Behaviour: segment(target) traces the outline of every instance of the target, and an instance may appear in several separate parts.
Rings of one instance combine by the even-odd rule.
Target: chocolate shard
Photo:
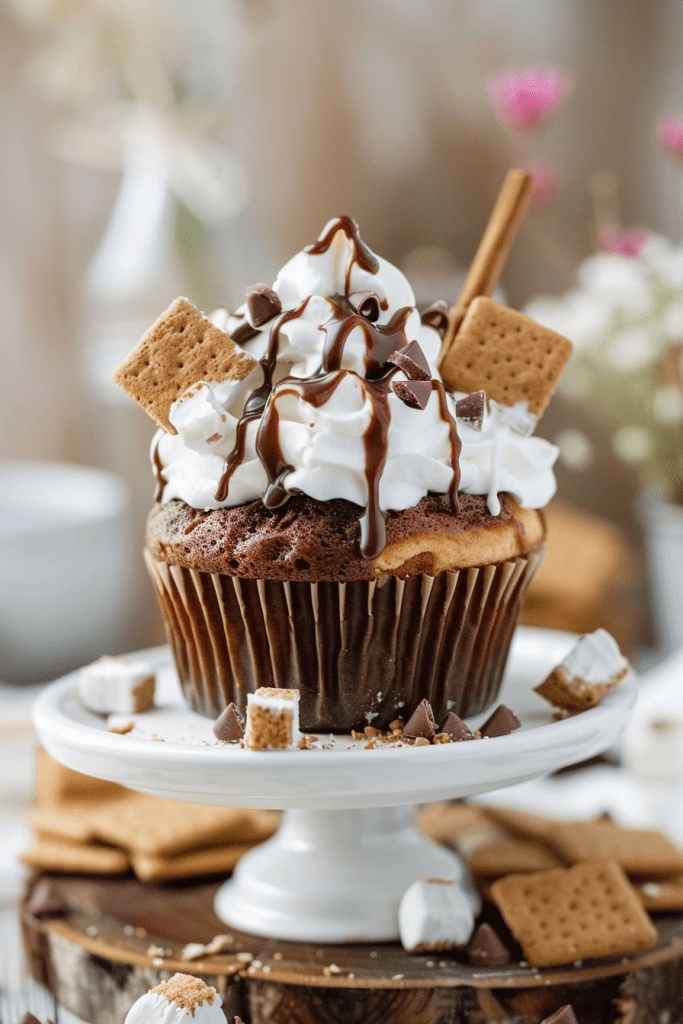
[[[445,335],[448,327],[448,306],[445,301],[441,300],[434,303],[421,312],[421,323],[437,330],[443,339]]]
[[[510,952],[500,939],[492,927],[487,923],[483,923],[476,929],[467,949],[468,957],[471,964],[484,967],[496,967],[505,965],[511,962],[511,956]]]
[[[234,703],[230,703],[221,714],[215,722],[213,728],[214,735],[220,740],[228,742],[240,741],[244,735],[244,721],[239,711]]]
[[[575,1014],[571,1005],[565,1005],[560,1008],[542,1022],[542,1024],[578,1024]]]
[[[452,741],[456,742],[473,739],[474,737],[463,721],[454,712],[449,713],[441,728],[441,732],[447,734]]]
[[[496,709],[479,729],[479,734],[483,737],[494,737],[507,735],[520,728],[521,724],[515,714],[505,705],[501,704]]]
[[[403,729],[403,735],[412,738],[416,738],[420,737],[432,740],[436,734],[437,730],[432,708],[429,702],[424,698],[413,712]]]
[[[65,899],[50,880],[44,878],[39,881],[33,889],[27,901],[25,908],[27,913],[37,918],[57,917],[66,914],[69,908]]]
[[[258,283],[247,288],[246,295],[246,300],[250,323],[255,328],[259,328],[279,314],[282,310],[282,304],[278,295],[270,288],[264,284]]]
[[[417,380],[409,380],[407,381],[396,381],[392,383],[392,388],[396,395],[409,406],[423,410],[426,406],[432,392],[432,384],[431,380],[427,381]]]
[[[480,390],[472,393],[458,400],[455,406],[456,416],[474,430],[480,431],[484,420],[486,404],[486,396],[484,391]]]
[[[16,1024],[41,1024],[38,1018],[37,1018],[31,1013],[27,1011]]]
[[[417,341],[412,341],[389,356],[388,361],[399,367],[410,380],[427,381],[431,379],[431,370],[423,352]]]

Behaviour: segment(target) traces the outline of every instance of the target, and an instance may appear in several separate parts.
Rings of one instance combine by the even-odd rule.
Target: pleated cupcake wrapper
[[[214,718],[232,701],[245,713],[248,694],[261,686],[299,688],[301,729],[319,732],[358,730],[369,724],[383,730],[399,716],[405,720],[422,699],[429,699],[439,725],[450,710],[464,718],[485,710],[497,697],[514,629],[528,585],[545,552],[542,547],[528,556],[484,567],[400,579],[391,575],[379,581],[316,582],[257,580],[208,573],[155,561],[148,551],[144,555],[159,600],[186,700],[194,710]]]

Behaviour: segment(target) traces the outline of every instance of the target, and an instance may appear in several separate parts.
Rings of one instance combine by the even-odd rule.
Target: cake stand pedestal
[[[280,828],[274,838],[243,857],[233,876],[217,893],[215,907],[219,919],[244,932],[281,939],[324,943],[392,940],[398,938],[397,911],[401,895],[412,882],[425,876],[458,879],[476,908],[477,900],[457,856],[426,839],[413,825],[413,804],[472,795],[515,784],[593,756],[617,742],[636,698],[636,679],[632,673],[595,708],[566,720],[553,721],[551,710],[532,690],[562,658],[574,642],[572,635],[520,627],[515,636],[500,700],[515,710],[523,727],[509,736],[461,743],[414,747],[378,746],[371,750],[347,737],[320,737],[320,749],[278,752],[256,752],[215,744],[210,721],[185,708],[166,647],[143,654],[155,663],[160,679],[159,708],[143,715],[123,716],[136,725],[125,737],[106,731],[112,723],[86,711],[78,700],[75,673],[49,686],[35,704],[34,719],[41,742],[55,759],[75,770],[148,793],[201,803],[286,810]],[[475,729],[487,715],[468,720]]]

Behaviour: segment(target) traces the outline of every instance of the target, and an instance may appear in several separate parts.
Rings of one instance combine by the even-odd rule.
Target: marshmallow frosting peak
[[[384,546],[383,512],[414,507],[427,493],[450,494],[454,512],[458,507],[457,490],[488,496],[489,509],[495,516],[500,510],[498,492],[509,491],[523,507],[542,507],[556,490],[552,468],[558,449],[538,438],[523,435],[492,406],[480,431],[455,416],[455,398],[445,391],[436,367],[443,339],[432,318],[421,318],[410,283],[397,268],[368,250],[350,217],[329,221],[317,242],[298,253],[282,267],[272,287],[283,307],[270,321],[255,327],[248,302],[227,318],[224,309],[216,313],[214,321],[258,362],[245,380],[208,384],[201,381],[173,404],[169,418],[178,434],[158,432],[152,445],[161,502],[179,499],[194,507],[209,510],[263,499],[268,508],[283,503],[291,493],[302,492],[317,500],[346,499],[366,509],[361,519],[361,548],[365,557],[374,558]],[[394,391],[392,384],[409,379],[404,365],[400,368],[391,362],[392,354],[415,341],[428,367],[415,402]]]
[[[222,1000],[214,988],[208,986],[202,981],[189,975],[175,974],[170,980],[159,985],[142,996],[133,1004],[125,1019],[125,1024],[185,1024],[189,1021],[199,1024],[225,1024],[225,1016],[221,1008]]]

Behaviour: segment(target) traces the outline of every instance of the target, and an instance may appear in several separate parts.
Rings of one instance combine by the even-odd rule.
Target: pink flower
[[[519,72],[508,71],[492,78],[487,83],[488,96],[501,121],[517,129],[527,130],[536,128],[566,96],[571,87],[570,79],[553,68],[539,69],[530,68]]]
[[[623,229],[615,225],[609,225],[600,230],[598,242],[602,250],[612,254],[631,259],[637,259],[641,257],[644,246],[648,239],[647,232],[637,228],[629,229]]]
[[[683,119],[671,117],[660,119],[656,132],[656,139],[663,152],[673,158],[679,160],[683,160]]]
[[[551,199],[559,189],[561,182],[561,175],[559,170],[554,164],[535,161],[523,167],[532,177],[532,185],[530,195],[530,203],[534,205],[541,204]]]

